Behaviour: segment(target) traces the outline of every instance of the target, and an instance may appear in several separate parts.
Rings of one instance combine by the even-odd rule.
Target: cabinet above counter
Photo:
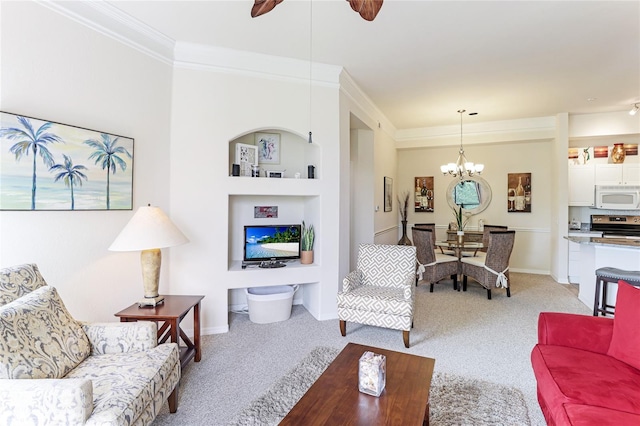
[[[580,206],[595,207],[595,185],[640,185],[640,163],[606,164],[592,164],[574,165],[570,165],[568,171],[568,206]]]

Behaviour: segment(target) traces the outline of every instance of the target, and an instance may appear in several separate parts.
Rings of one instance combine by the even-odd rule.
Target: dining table
[[[484,247],[483,243],[479,242],[463,241],[461,242],[457,240],[447,240],[445,241],[436,241],[435,245],[441,249],[443,254],[446,250],[452,252],[458,259],[457,288],[456,288],[459,292],[462,287],[462,264],[461,259],[467,253],[471,256],[476,256],[478,251]]]

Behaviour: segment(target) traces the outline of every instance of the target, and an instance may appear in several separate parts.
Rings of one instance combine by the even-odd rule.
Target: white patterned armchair
[[[36,265],[28,264],[0,270],[0,424],[31,425],[146,425],[151,423],[166,400],[172,413],[177,410],[178,384],[181,372],[177,345],[172,343],[157,345],[157,325],[152,322],[83,324],[73,319],[67,310],[54,287],[47,286]]]
[[[399,330],[403,330],[403,339],[405,347],[409,348],[409,333],[413,323],[414,303],[415,298],[414,289],[416,261],[416,248],[412,246],[360,244],[356,270],[349,273],[343,280],[343,290],[337,294],[338,314],[340,322],[340,329],[342,336],[346,336],[346,321]]]

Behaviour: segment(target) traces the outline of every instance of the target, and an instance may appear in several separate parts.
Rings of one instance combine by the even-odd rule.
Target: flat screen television
[[[300,245],[301,225],[258,225],[244,226],[244,255],[243,259],[245,262],[258,261],[280,261],[300,258]]]

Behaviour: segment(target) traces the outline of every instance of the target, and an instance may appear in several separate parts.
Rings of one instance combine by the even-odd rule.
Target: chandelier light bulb
[[[636,103],[633,108],[629,111],[629,115],[633,116],[638,112],[639,108],[638,104]]]

